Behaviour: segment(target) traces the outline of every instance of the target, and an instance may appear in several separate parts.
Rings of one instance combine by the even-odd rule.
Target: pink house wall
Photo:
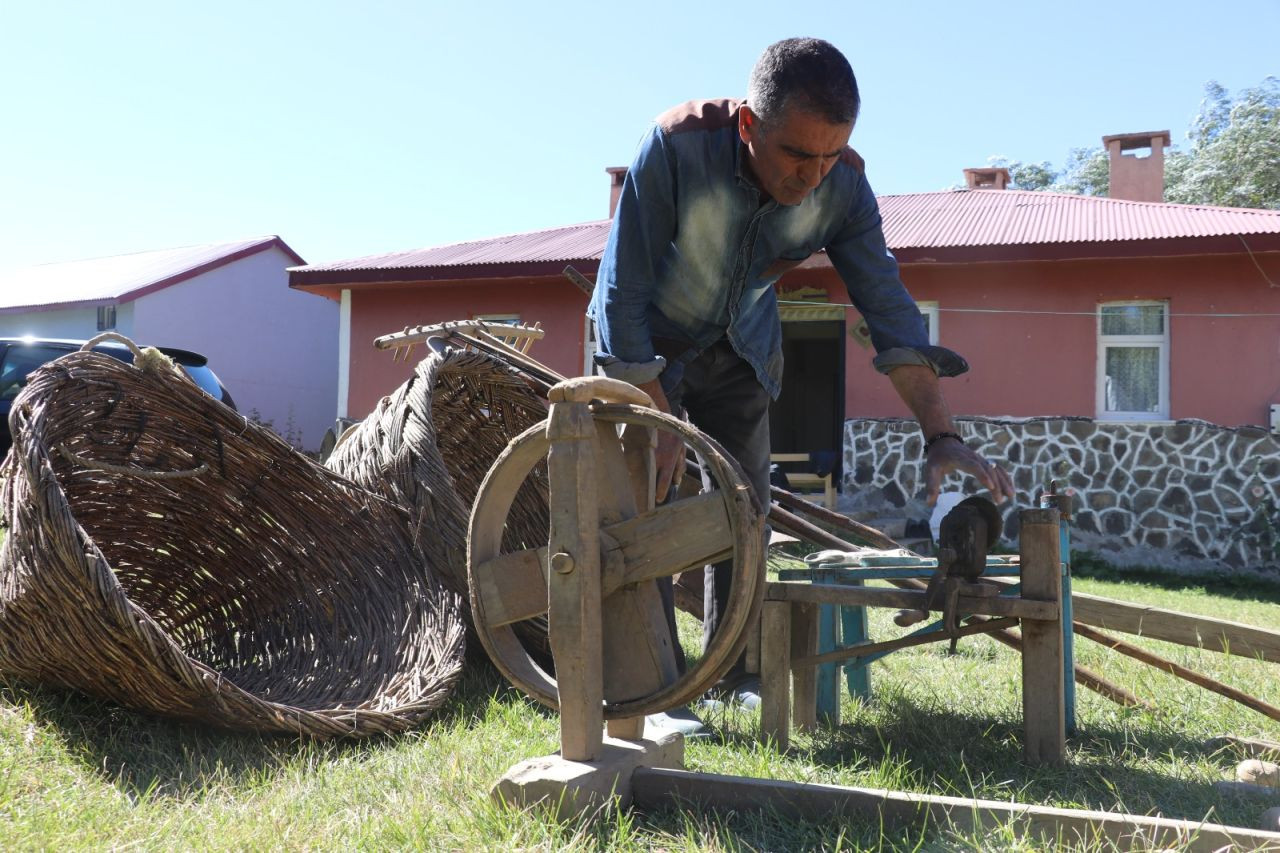
[[[297,259],[274,246],[139,297],[133,302],[132,333],[139,343],[185,347],[205,354],[244,415],[255,412],[281,433],[292,430],[303,449],[316,449],[336,416],[338,306],[330,300],[289,288],[287,267]]]
[[[955,414],[1024,416],[1067,415],[1096,416],[1097,304],[1105,301],[1169,300],[1170,418],[1197,418],[1228,426],[1267,423],[1269,403],[1280,402],[1280,316],[1198,317],[1193,314],[1280,314],[1280,289],[1271,286],[1247,254],[1158,258],[958,264],[903,264],[902,277],[916,300],[939,303],[939,343],[959,351],[971,363],[970,373],[943,382],[947,399]],[[846,369],[846,417],[895,417],[909,414],[886,379],[871,369],[872,352],[849,342]],[[839,301],[848,301],[834,271],[826,269],[795,274],[823,284]],[[1280,281],[1280,259],[1273,254],[1257,258],[1271,281]],[[971,308],[1053,313],[957,313],[948,308]]]
[[[483,314],[518,314],[524,324],[539,322],[548,335],[531,346],[528,354],[568,377],[583,373],[584,321],[588,298],[562,277],[554,279],[540,278],[475,280],[391,286],[365,285],[352,288],[350,389],[348,397],[348,415],[353,418],[364,418],[383,397],[409,378],[423,351],[419,348],[408,362],[393,362],[391,351],[373,348],[374,338],[412,326],[470,319]]]

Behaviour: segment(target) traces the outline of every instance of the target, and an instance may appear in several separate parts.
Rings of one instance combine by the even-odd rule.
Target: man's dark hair
[[[856,119],[860,105],[860,98],[854,73],[845,57],[829,42],[813,38],[790,38],[775,43],[766,48],[753,68],[749,79],[747,101],[751,109],[766,126],[777,121],[786,109],[794,107],[822,117],[833,124],[849,123]]]

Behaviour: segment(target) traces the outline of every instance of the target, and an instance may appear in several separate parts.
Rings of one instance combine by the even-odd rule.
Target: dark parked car
[[[8,420],[13,401],[24,386],[30,373],[45,363],[80,349],[86,341],[79,340],[24,338],[0,338],[0,457],[7,453],[11,443],[11,438]],[[235,405],[230,395],[210,368],[206,357],[195,352],[167,347],[158,347],[159,350],[179,364],[198,386],[215,398],[234,409]],[[110,341],[95,345],[94,351],[109,355],[126,363],[133,363],[133,352],[123,344]]]

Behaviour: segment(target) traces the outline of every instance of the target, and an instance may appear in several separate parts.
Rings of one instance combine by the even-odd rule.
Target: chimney
[[[1008,169],[1003,167],[989,168],[971,168],[963,170],[966,181],[967,189],[988,189],[1001,190],[1006,189],[1011,180]]]
[[[1102,140],[1109,156],[1109,198],[1153,202],[1163,202],[1164,164],[1164,148],[1171,143],[1170,131],[1155,131],[1104,136]],[[1150,152],[1139,156],[1143,151]]]
[[[610,193],[608,218],[612,219],[618,203],[627,171],[627,167],[607,167],[606,170],[610,177]]]

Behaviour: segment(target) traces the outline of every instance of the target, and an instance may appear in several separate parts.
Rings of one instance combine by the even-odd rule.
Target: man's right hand
[[[686,456],[684,442],[677,434],[664,430],[658,430],[655,454],[656,481],[655,486],[655,500],[659,505],[664,501],[673,481],[678,484],[683,473]],[[659,381],[656,379],[638,386],[652,398],[657,409],[671,415],[671,408]]]

